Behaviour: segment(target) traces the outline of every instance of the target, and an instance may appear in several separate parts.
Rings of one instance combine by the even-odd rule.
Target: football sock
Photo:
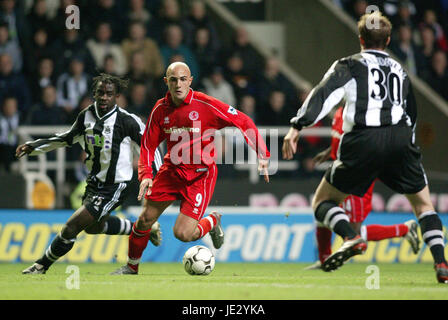
[[[331,245],[332,231],[326,227],[319,226],[317,227],[316,228],[316,237],[318,252],[318,256],[321,263],[323,263],[331,254]]]
[[[357,236],[357,234],[350,225],[348,217],[343,209],[337,205],[337,203],[333,201],[322,201],[317,208],[315,214],[316,220],[322,223],[344,239],[351,239]]]
[[[117,217],[118,216],[109,216],[109,217],[106,221],[102,233],[110,235],[130,235],[132,228],[133,223],[130,220]]]
[[[64,239],[59,233],[53,240],[52,242],[45,252],[45,254],[38,260],[35,262],[41,265],[46,269],[47,269],[58,259],[63,256],[72,249],[73,246],[76,239],[68,239],[70,240]]]
[[[444,238],[443,234],[442,223],[437,213],[433,211],[429,211],[421,214],[418,219],[421,229],[422,237],[426,244],[430,249],[435,263],[437,264],[445,262],[444,249]]]
[[[215,216],[211,215],[208,216],[200,220],[197,227],[199,230],[200,234],[198,239],[202,238],[205,235],[215,226],[217,222]]]
[[[383,225],[368,225],[361,228],[365,228],[365,232],[361,232],[361,234],[365,240],[370,241],[378,241],[391,238],[398,237],[402,237],[406,235],[409,229],[405,224],[398,224],[394,225],[387,226]]]
[[[129,238],[128,266],[135,271],[138,271],[138,267],[142,254],[148,243],[151,229],[146,230],[144,231],[136,229],[136,223],[134,223]]]

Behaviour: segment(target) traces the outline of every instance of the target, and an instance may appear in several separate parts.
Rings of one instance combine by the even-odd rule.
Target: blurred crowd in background
[[[92,103],[91,88],[92,78],[102,72],[122,76],[131,80],[127,94],[121,96],[118,102],[119,106],[139,115],[145,123],[156,100],[164,96],[167,90],[163,80],[165,69],[173,61],[183,61],[189,65],[194,76],[193,89],[203,91],[245,112],[260,126],[286,126],[308,93],[299,90],[281,73],[276,55],[263,59],[250,44],[248,32],[242,27],[235,30],[231,41],[225,41],[201,0],[184,1],[170,0],[0,0],[0,170],[9,170],[18,138],[15,132],[19,125],[71,125],[80,111]],[[368,4],[376,4],[393,22],[394,32],[390,50],[403,61],[410,72],[417,74],[448,100],[447,54],[448,50],[446,14],[448,6],[447,0],[414,2],[400,1],[333,0],[357,20],[364,13]],[[311,157],[327,146],[329,139],[306,138],[297,157],[302,161],[299,170],[292,175],[322,175],[314,172]],[[65,7],[77,4],[81,13],[80,29],[67,29]],[[76,149],[68,154],[68,160],[82,159],[81,149]],[[317,126],[328,125],[332,122],[325,120]]]

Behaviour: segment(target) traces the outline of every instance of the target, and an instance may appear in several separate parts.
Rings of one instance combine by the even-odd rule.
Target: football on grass
[[[185,253],[183,259],[183,264],[185,269],[188,274],[193,275],[209,275],[214,268],[215,264],[215,258],[211,250],[204,246],[200,245],[196,245],[188,249]]]

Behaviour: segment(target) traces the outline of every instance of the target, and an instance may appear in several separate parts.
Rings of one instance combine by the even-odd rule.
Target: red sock
[[[322,264],[331,254],[331,245],[332,231],[329,229],[325,227],[317,227],[316,230],[316,237],[318,250],[319,260],[320,260]]]
[[[401,237],[405,235],[408,231],[408,227],[404,224],[398,224],[389,226],[379,225],[370,225],[366,226],[367,236],[367,241],[377,241],[397,237]]]
[[[148,243],[151,229],[143,231],[136,229],[136,223],[134,223],[131,234],[130,233],[129,240],[128,263],[129,267],[138,272],[138,267],[142,254]]]
[[[211,215],[207,216],[207,217],[200,220],[197,227],[199,230],[200,234],[198,239],[202,238],[205,235],[215,226],[217,222],[215,216]]]

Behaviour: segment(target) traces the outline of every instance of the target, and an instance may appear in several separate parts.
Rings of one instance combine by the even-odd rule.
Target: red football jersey
[[[343,107],[339,107],[335,113],[332,121],[331,142],[331,151],[330,156],[334,161],[337,157],[337,152],[342,134],[343,134],[343,116],[342,118],[343,111]]]
[[[180,106],[175,106],[168,91],[165,97],[157,101],[148,119],[142,139],[138,170],[139,180],[153,177],[151,166],[154,159],[154,154],[156,149],[162,141],[166,140],[168,151],[163,160],[174,164],[176,168],[188,174],[195,168],[209,166],[215,163],[215,146],[213,142],[213,135],[216,130],[233,126],[239,128],[243,134],[247,143],[257,152],[258,158],[263,159],[268,159],[270,155],[265,143],[253,121],[245,114],[229,105],[203,93],[190,90],[188,94]]]

